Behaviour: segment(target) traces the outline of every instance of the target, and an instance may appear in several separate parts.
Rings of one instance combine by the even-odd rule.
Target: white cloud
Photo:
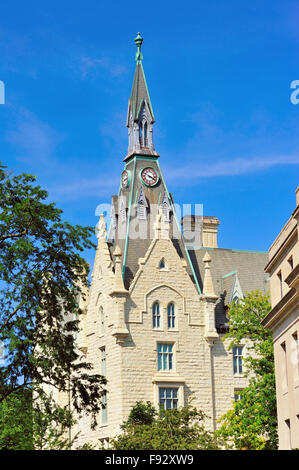
[[[86,78],[90,74],[100,68],[107,70],[112,77],[117,77],[128,72],[128,68],[120,64],[115,63],[110,59],[106,57],[100,58],[94,58],[86,56],[81,56],[79,59],[79,69],[81,73],[81,78]]]
[[[19,153],[18,160],[27,162],[32,161],[47,162],[52,159],[58,144],[64,138],[48,124],[38,119],[32,112],[25,108],[14,110],[16,115],[15,122],[15,128],[7,132],[6,141],[19,149]]]
[[[197,178],[207,178],[221,176],[233,176],[265,170],[265,169],[281,165],[299,165],[299,152],[298,155],[282,155],[266,157],[238,158],[227,160],[216,161],[214,162],[191,164],[184,167],[173,169],[169,169],[167,172],[168,179],[173,179],[179,177],[184,181],[193,180]]]

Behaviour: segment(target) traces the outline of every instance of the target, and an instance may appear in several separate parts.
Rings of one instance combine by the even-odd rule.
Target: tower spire
[[[154,149],[152,131],[153,133],[153,124],[155,120],[144,72],[142,62],[143,56],[141,50],[143,39],[139,31],[134,41],[137,47],[135,59],[136,61],[136,66],[132,90],[129,101],[126,126],[128,127],[129,141],[128,150],[128,154],[125,160],[129,159],[134,154],[157,155]]]

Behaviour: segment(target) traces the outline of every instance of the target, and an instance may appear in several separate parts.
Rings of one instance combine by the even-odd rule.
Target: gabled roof
[[[200,286],[202,288],[204,268],[203,258],[206,250],[208,250],[211,260],[211,272],[216,295],[221,297],[216,307],[216,327],[218,328],[227,322],[225,311],[225,307],[231,302],[236,285],[236,277],[239,284],[238,289],[243,295],[257,289],[265,293],[269,290],[268,276],[264,273],[264,268],[268,260],[268,252],[262,252],[248,251],[218,248],[207,248],[203,247],[195,250],[189,250],[189,254],[199,281]]]

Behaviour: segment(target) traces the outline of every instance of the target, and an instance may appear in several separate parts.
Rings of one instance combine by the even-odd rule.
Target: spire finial
[[[141,44],[142,46],[143,39],[140,34],[138,31],[137,36],[134,41],[135,41],[137,48],[136,56],[135,59],[137,63],[137,64],[141,64],[141,62],[143,58],[141,51]]]

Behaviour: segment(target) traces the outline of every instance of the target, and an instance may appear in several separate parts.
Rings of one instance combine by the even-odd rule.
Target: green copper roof
[[[133,120],[137,120],[142,104],[145,99],[148,105],[154,122],[154,115],[150,99],[146,81],[144,72],[142,62],[143,57],[141,51],[141,47],[143,40],[139,32],[136,38],[135,37],[135,42],[137,46],[136,59],[136,67],[133,85],[131,96],[129,102],[130,107],[132,112]]]

